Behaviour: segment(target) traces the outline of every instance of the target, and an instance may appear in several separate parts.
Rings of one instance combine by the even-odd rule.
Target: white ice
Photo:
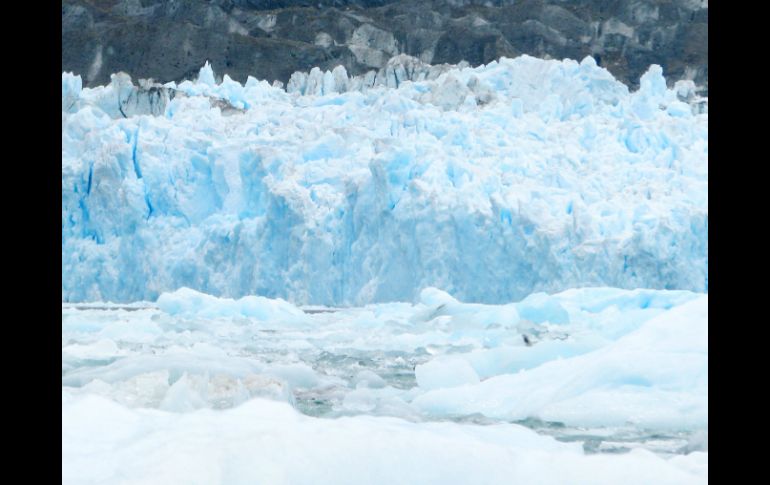
[[[304,416],[282,403],[256,399],[236,408],[218,412],[206,410],[183,414],[152,410],[131,410],[97,396],[75,397],[65,392],[62,396],[62,484],[97,483],[150,484],[187,483],[213,484],[234,483],[307,484],[391,484],[396,483],[451,484],[568,483],[581,484],[698,484],[707,482],[707,453],[695,452],[667,460],[641,448],[622,455],[585,455],[578,444],[562,443],[512,423],[480,427],[450,423],[411,423],[394,418],[354,417],[327,420]]]

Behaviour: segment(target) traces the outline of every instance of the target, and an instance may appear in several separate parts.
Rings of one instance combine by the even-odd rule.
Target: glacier
[[[569,290],[555,294],[535,293],[518,302],[495,305],[464,302],[437,288],[422,289],[415,303],[378,303],[355,308],[300,308],[280,299],[246,297],[237,300],[211,296],[186,288],[161,294],[157,302],[125,305],[62,303],[62,483],[509,483],[515,478],[526,483],[605,483],[707,483],[708,473],[708,295],[684,290],[632,290],[598,287]]]
[[[115,74],[107,87],[83,88],[80,76],[62,73],[62,302],[151,302],[182,287],[233,300],[230,311],[261,306],[258,302],[239,300],[250,295],[284,301],[265,309],[265,315],[282,315],[288,303],[339,306],[418,301],[423,288],[438,287],[462,301],[491,304],[518,301],[537,292],[554,293],[577,287],[708,291],[708,114],[691,81],[680,81],[668,88],[660,66],[651,66],[634,93],[589,57],[580,62],[506,57],[484,66],[426,66],[402,55],[390,61],[383,76],[348,77],[343,68],[295,74],[285,89],[251,78],[242,85],[204,65],[197,80],[162,84]]]
[[[582,61],[503,58],[484,66],[430,65],[400,54],[379,71],[351,78],[343,68],[295,73],[285,87],[249,77],[245,85],[215,74],[207,62],[195,80],[162,84],[114,73],[109,85],[83,89],[81,77],[62,73],[62,483],[563,483],[706,483],[708,479],[708,105],[690,80],[667,84],[660,66],[651,65],[634,93],[588,57]]]

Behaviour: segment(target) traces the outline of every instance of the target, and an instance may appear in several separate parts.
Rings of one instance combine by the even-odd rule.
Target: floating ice
[[[416,379],[420,387],[426,390],[453,387],[468,384],[475,384],[479,383],[479,377],[471,365],[464,360],[460,359],[436,359],[417,366],[415,370]]]
[[[378,77],[349,78],[343,70],[293,75],[286,91],[250,77],[243,86],[225,75],[218,85],[209,65],[203,68],[197,80],[161,85],[147,81],[135,86],[125,74],[115,75],[108,86],[83,89],[78,76],[62,74],[62,301],[154,301],[163,293],[186,287],[214,295],[235,298],[251,295],[285,299],[295,304],[347,305],[389,301],[415,301],[422,287],[444,287],[461,300],[494,303],[516,301],[534,292],[554,292],[581,286],[708,290],[708,114],[691,107],[693,87],[682,83],[667,90],[660,68],[654,66],[643,76],[640,90],[633,93],[592,61],[546,61],[524,56],[473,68],[425,65],[401,55]],[[558,308],[539,308],[534,300],[529,319],[565,317]]]
[[[537,294],[508,305],[465,304],[434,288],[421,291],[422,302],[415,304],[384,304],[296,316],[297,308],[271,313],[241,311],[238,302],[184,290],[162,295],[160,308],[115,309],[63,308],[62,349],[63,385],[79,389],[99,380],[99,394],[121,396],[128,387],[142,390],[136,404],[155,407],[172,391],[171,403],[196,392],[210,406],[217,404],[212,396],[226,391],[232,400],[242,387],[250,397],[265,396],[288,402],[307,400],[312,413],[345,413],[365,408],[402,417],[422,416],[429,419],[478,414],[505,420],[537,419],[589,426],[633,424],[666,428],[699,429],[707,425],[708,347],[707,296],[685,291],[627,290],[587,287],[554,295]],[[287,303],[260,298],[261,308],[286,308]],[[531,308],[560,309],[535,313]],[[174,299],[188,307],[181,312]],[[185,375],[184,385],[173,387]]]
[[[595,351],[564,359],[554,359],[526,371],[493,377],[477,385],[431,391],[416,398],[414,404],[425,412],[443,415],[460,415],[480,412],[488,416],[516,420],[535,416],[544,420],[583,425],[620,425],[629,423],[644,427],[704,427],[708,421],[708,296],[704,296],[653,318],[638,329]]]
[[[426,288],[417,303],[392,303],[309,312],[298,322],[297,309],[284,302],[260,297],[258,308],[281,311],[244,311],[240,302],[184,290],[160,295],[158,306],[62,305],[62,433],[63,483],[123,481],[127,483],[228,482],[261,483],[391,483],[403,481],[426,483],[506,483],[517,481],[592,483],[704,483],[708,472],[708,296],[687,291],[580,288],[552,295],[536,294],[507,305],[467,304],[437,288]]]
[[[227,299],[221,299],[186,288],[181,288],[174,292],[162,294],[157,301],[158,307],[167,313],[174,315],[195,315],[199,317],[234,316],[252,317],[258,320],[305,320],[305,315],[302,310],[281,299],[270,299],[258,296],[246,296],[237,300]]]

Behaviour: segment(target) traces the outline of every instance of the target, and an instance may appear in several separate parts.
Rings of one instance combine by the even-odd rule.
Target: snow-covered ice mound
[[[698,452],[666,459],[642,449],[622,455],[585,455],[579,445],[559,442],[514,424],[481,427],[451,423],[412,423],[390,418],[357,417],[328,420],[302,416],[286,404],[254,399],[237,408],[221,412],[204,410],[182,415],[160,411],[128,409],[96,396],[74,397],[65,392],[62,396],[62,484],[93,483],[154,484],[185,483],[212,484],[240,483],[299,484],[506,484],[515,483],[632,484],[698,484],[707,482],[707,453]]]
[[[708,421],[708,296],[703,296],[651,319],[638,329],[595,351],[565,359],[553,359],[525,372],[493,376],[483,382],[463,382],[461,386],[437,386],[453,388],[431,391],[416,398],[412,404],[429,413],[465,415],[477,412],[490,416],[508,419],[523,419],[534,416],[544,420],[583,425],[622,425],[630,422],[640,426],[677,428],[705,426]],[[453,372],[452,366],[437,364],[441,372]],[[459,361],[463,356],[452,359]]]
[[[659,67],[654,66],[642,77],[640,90],[633,93],[589,58],[581,62],[540,60],[524,56],[474,68],[425,69],[400,61],[380,86],[373,80],[350,80],[343,71],[295,76],[288,92],[251,78],[243,86],[227,77],[219,84],[208,66],[194,83],[134,86],[126,75],[116,75],[109,86],[83,90],[78,76],[62,74],[62,301],[153,301],[162,293],[184,287],[232,298],[254,295],[283,298],[296,304],[342,305],[414,300],[422,287],[440,286],[465,301],[499,303],[520,299],[535,291],[558,291],[581,286],[640,287],[708,291],[708,246],[708,116],[684,102],[692,97],[692,84],[680,83],[668,90]]]

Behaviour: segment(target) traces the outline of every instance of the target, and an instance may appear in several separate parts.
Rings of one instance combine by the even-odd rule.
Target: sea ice
[[[283,309],[266,317],[263,312],[241,312],[237,301],[206,295],[187,289],[161,295],[158,302],[182,302],[188,310],[180,312],[179,305],[123,310],[63,308],[62,347],[63,385],[78,390],[98,380],[99,395],[121,395],[130,388],[142,395],[135,404],[156,407],[168,392],[176,395],[170,403],[196,392],[207,406],[217,406],[212,396],[227,392],[230,400],[243,389],[246,397],[267,396],[287,402],[306,398],[310,406],[333,414],[388,407],[402,417],[418,415],[431,420],[478,414],[501,420],[541,419],[579,426],[633,425],[696,430],[707,426],[708,355],[708,296],[684,291],[636,290],[585,288],[552,295],[537,294],[507,305],[464,303],[439,290],[432,288],[421,291],[421,301],[414,304],[383,304],[306,314],[288,303],[264,298],[259,300],[261,307]],[[171,391],[183,376],[184,384]]]

